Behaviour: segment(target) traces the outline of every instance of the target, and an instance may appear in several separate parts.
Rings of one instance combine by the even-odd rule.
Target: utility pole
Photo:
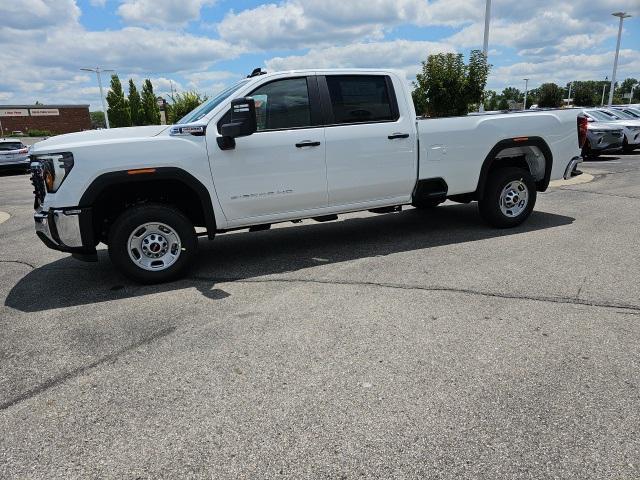
[[[571,98],[572,86],[572,82],[570,82],[569,85],[568,100],[568,106],[571,102]]]
[[[528,87],[528,84],[529,78],[525,78],[525,90],[524,99],[523,110],[526,110],[527,106]]]
[[[608,101],[608,106],[611,106],[613,102],[613,96],[614,92],[618,61],[621,39],[622,30],[623,24],[624,19],[632,16],[624,12],[616,12],[611,15],[619,17],[619,27],[615,57],[610,89]]]
[[[103,92],[101,77],[101,72],[112,72],[115,70],[109,69],[101,69],[99,66],[94,68],[82,68],[79,70],[86,71],[95,72],[97,77],[100,92],[100,96],[103,110],[105,118],[105,124],[107,129],[111,128],[110,127],[108,117],[108,113],[105,104],[105,98]]]
[[[486,63],[488,61],[488,51],[489,33],[491,10],[491,0],[486,0],[485,17],[485,23],[483,45],[483,51]],[[479,112],[484,112],[484,98],[480,105]]]
[[[601,102],[601,106],[604,106],[604,101],[606,86],[606,82],[608,81],[608,77],[605,77],[605,82],[603,86],[602,98]]]

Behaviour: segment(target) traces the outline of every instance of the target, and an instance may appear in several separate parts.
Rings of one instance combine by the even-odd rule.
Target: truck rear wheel
[[[483,198],[478,202],[480,214],[484,220],[492,226],[499,228],[508,228],[517,226],[529,217],[535,205],[537,195],[535,181],[529,172],[523,169],[514,167],[509,167],[494,171],[489,178],[486,185]]]
[[[128,209],[120,215],[111,227],[108,241],[110,258],[114,264],[124,275],[137,282],[147,284],[160,283],[175,279],[184,274],[196,255],[198,243],[194,227],[187,217],[178,210],[170,206],[159,204],[145,204]]]

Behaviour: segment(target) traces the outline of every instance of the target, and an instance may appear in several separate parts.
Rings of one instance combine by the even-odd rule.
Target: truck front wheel
[[[194,227],[187,217],[178,210],[170,206],[159,204],[145,204],[128,209],[120,215],[111,227],[108,241],[110,258],[116,267],[126,276],[137,282],[148,284],[165,282],[175,279],[184,274],[196,255],[198,243]]]
[[[523,169],[514,167],[509,167],[494,171],[489,178],[486,185],[483,198],[478,202],[480,214],[484,220],[492,226],[499,228],[515,227],[527,219],[533,210],[536,200],[536,187],[534,179],[529,172]]]

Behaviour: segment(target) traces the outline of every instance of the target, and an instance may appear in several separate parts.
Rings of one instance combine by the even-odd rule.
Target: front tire
[[[483,198],[478,203],[480,215],[491,226],[499,228],[509,228],[517,226],[527,219],[533,210],[537,196],[535,181],[529,172],[523,169],[514,167],[509,167],[494,171],[489,178],[486,185]]]
[[[631,153],[634,151],[635,147],[629,144],[627,139],[626,134],[623,141],[623,152],[626,153]]]
[[[145,284],[161,283],[176,279],[185,273],[196,255],[198,243],[194,227],[188,218],[180,211],[170,206],[159,204],[145,204],[128,209],[117,218],[110,230],[108,242],[110,258],[118,270],[134,281]]]

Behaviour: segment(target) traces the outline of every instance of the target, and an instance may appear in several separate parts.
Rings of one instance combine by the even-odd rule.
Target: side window
[[[309,93],[306,78],[292,78],[275,81],[259,87],[249,95],[255,99],[258,131],[280,129],[300,128],[312,125]]]
[[[327,75],[326,79],[334,116],[334,124],[386,121],[392,121],[397,119],[396,108],[392,103],[386,76],[362,75],[352,75],[340,76]]]

